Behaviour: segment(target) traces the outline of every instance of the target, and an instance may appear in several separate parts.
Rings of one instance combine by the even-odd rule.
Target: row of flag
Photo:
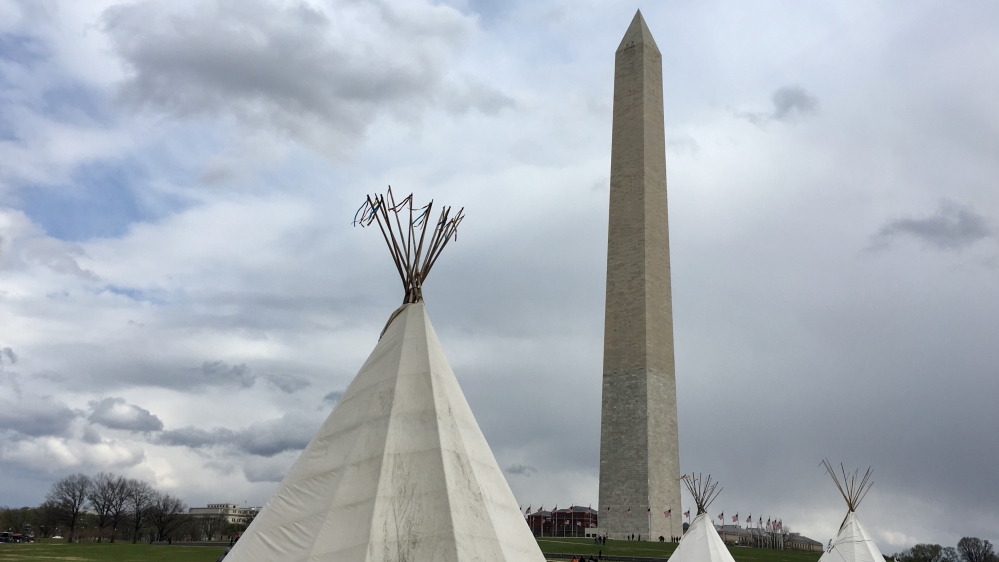
[[[758,520],[758,527],[772,530],[779,531],[783,529],[782,518],[781,520],[768,518],[765,524],[765,526],[761,515]],[[751,513],[746,519],[745,522],[747,526],[751,525],[753,521]],[[738,524],[740,520],[738,512],[736,515],[732,516],[732,522]],[[716,517],[724,524],[725,518],[724,511]]]
[[[783,529],[782,519],[774,519],[768,518],[765,525],[761,515],[758,520],[758,527],[779,531]],[[732,522],[738,524],[740,520],[739,514],[737,513],[731,518]],[[747,526],[751,525],[753,521],[751,513],[745,520]],[[716,517],[724,524],[725,518],[724,511]],[[662,512],[666,518],[671,516],[671,509]],[[531,505],[525,510],[525,515],[531,515]],[[690,515],[690,510],[683,512],[683,516],[689,519]],[[609,515],[612,509],[608,506],[605,510],[605,514]],[[625,510],[625,515],[630,516],[631,512],[630,507]],[[646,514],[651,516],[651,508],[646,508]],[[542,505],[535,513],[539,513],[544,510]],[[557,505],[552,511],[553,513],[558,511]],[[567,512],[572,508],[567,508]]]
[[[671,517],[671,509],[664,512],[664,517]],[[525,515],[531,515],[531,506],[528,506],[527,510],[525,511]],[[651,508],[647,508],[646,513],[651,516]],[[626,515],[630,515],[631,510],[629,507],[626,511]],[[538,509],[535,513],[539,513],[543,510],[543,506]],[[609,514],[610,512],[610,507],[606,507],[606,513]],[[552,511],[553,513],[558,511],[557,505]],[[685,514],[685,516],[689,517],[689,509]],[[567,512],[571,510],[571,507],[566,509]]]

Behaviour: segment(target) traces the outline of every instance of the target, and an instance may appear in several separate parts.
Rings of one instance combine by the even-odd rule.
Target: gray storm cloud
[[[252,387],[256,381],[256,376],[252,375],[248,366],[244,364],[235,365],[231,366],[222,361],[203,362],[201,371],[207,384],[232,384],[247,388]]]
[[[191,426],[173,430],[166,430],[157,436],[157,442],[164,445],[195,448],[209,447],[232,442],[234,437],[234,432],[221,428],[216,428],[212,430],[205,430]]]
[[[972,208],[945,201],[941,203],[935,213],[921,218],[902,218],[889,220],[879,230],[872,240],[874,247],[884,247],[896,239],[904,237],[912,238],[922,242],[928,246],[943,250],[959,250],[993,235],[993,231],[987,218],[976,212]]]
[[[87,419],[93,423],[99,424],[111,429],[119,429],[137,432],[159,431],[163,429],[163,423],[158,417],[147,410],[138,406],[127,403],[123,398],[108,397],[98,401],[90,401],[91,412]]]
[[[774,107],[774,111],[772,115],[773,119],[784,121],[791,120],[797,117],[814,114],[818,111],[819,103],[816,97],[810,94],[803,88],[799,86],[785,86],[774,92],[772,99]]]
[[[801,118],[817,114],[819,107],[819,99],[800,86],[790,85],[778,88],[772,95],[773,110],[769,112],[735,111],[735,115],[754,124],[761,125],[771,121],[794,122]]]
[[[509,474],[517,475],[530,476],[537,472],[537,468],[529,465],[519,464],[515,464],[506,468],[505,472]]]
[[[267,381],[283,392],[290,394],[309,387],[311,383],[306,378],[285,374],[274,374],[266,376]]]
[[[0,401],[0,430],[7,430],[14,433],[15,437],[21,438],[26,437],[59,436],[66,434],[79,414],[61,402],[49,397],[34,397],[21,395],[10,397]]]
[[[265,457],[271,457],[284,452],[304,449],[318,428],[321,419],[290,413],[280,418],[256,422],[245,428],[238,430],[219,428],[208,430],[192,427],[164,431],[154,438],[158,443],[171,446],[194,448],[220,447],[236,450],[247,454]]]
[[[230,114],[252,128],[276,129],[322,148],[333,142],[340,147],[362,135],[379,113],[413,114],[439,97],[458,112],[477,107],[490,113],[510,104],[507,97],[495,90],[469,79],[450,80],[448,66],[474,29],[473,20],[444,5],[399,7],[388,2],[373,10],[348,2],[328,2],[321,7],[300,3],[281,6],[259,0],[216,0],[185,8],[151,1],[107,9],[103,27],[132,73],[122,85],[120,98],[136,106],[168,112],[181,117]]]
[[[331,406],[335,406],[343,396],[343,391],[332,391],[323,396],[323,402]]]
[[[258,483],[262,482],[275,483],[279,482],[284,478],[297,455],[279,455],[272,457],[250,457],[243,465],[243,474],[249,482]]]
[[[9,365],[14,365],[17,361],[17,356],[13,350],[9,347],[5,347],[0,350],[0,368],[2,368],[4,361]]]

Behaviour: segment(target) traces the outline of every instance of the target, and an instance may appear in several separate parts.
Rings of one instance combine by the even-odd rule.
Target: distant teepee
[[[377,345],[314,438],[226,559],[233,562],[451,562],[496,561],[541,562],[545,561],[463,395],[430,322],[422,298],[422,284],[444,246],[452,237],[464,214],[445,208],[429,234],[431,205],[414,209],[411,196],[396,204],[390,191],[384,196],[370,196],[354,221],[363,226],[377,222],[388,244],[405,287],[404,304],[392,314]]]
[[[855,512],[860,503],[866,495],[873,483],[871,479],[872,471],[869,467],[858,483],[859,470],[848,475],[841,463],[842,483],[828,460],[823,460],[822,464],[830,475],[848,506],[848,512],[841,525],[837,535],[828,550],[820,557],[819,562],[883,562],[884,558],[871,537],[860,522]]]
[[[710,517],[707,513],[707,508],[720,492],[717,482],[712,482],[710,474],[705,478],[691,474],[682,476],[682,480],[693,497],[697,508],[697,514],[685,533],[676,549],[670,557],[668,562],[734,562],[734,559],[715,529]]]

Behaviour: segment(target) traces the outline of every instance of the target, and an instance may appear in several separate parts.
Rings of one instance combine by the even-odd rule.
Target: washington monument
[[[613,115],[601,426],[599,487],[600,528],[614,539],[631,534],[654,540],[682,535],[676,397],[668,226],[661,54],[640,12],[636,14],[616,52]]]

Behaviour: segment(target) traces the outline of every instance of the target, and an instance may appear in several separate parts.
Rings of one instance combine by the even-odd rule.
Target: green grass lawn
[[[543,552],[556,553],[587,554],[596,554],[601,551],[604,555],[640,556],[662,558],[668,558],[676,548],[676,543],[643,542],[608,540],[607,545],[595,545],[592,539],[578,538],[546,538],[538,538],[538,543]]]
[[[43,561],[106,562],[214,562],[223,552],[224,548],[214,547],[165,546],[123,543],[110,544],[106,543],[78,543],[70,544],[60,541],[22,544],[0,543],[0,562]]]
[[[600,550],[604,555],[627,556],[640,556],[658,558],[668,558],[676,548],[676,543],[641,542],[609,540],[606,545],[595,545],[592,539],[560,538],[546,538],[538,538],[538,543],[543,552],[554,553],[587,554],[597,554]],[[821,553],[809,553],[740,547],[728,547],[737,562],[816,562]]]
[[[104,562],[214,562],[223,551],[223,547],[162,546],[157,545],[120,543],[113,544],[81,543],[72,544],[48,541],[34,544],[12,544],[0,543],[0,562],[43,561]],[[608,545],[595,545],[591,539],[555,538],[540,538],[538,543],[542,550],[549,553],[596,554],[601,551],[606,555],[637,556],[657,558],[668,558],[677,545],[669,543],[618,541],[608,541]],[[817,562],[819,554],[740,547],[730,547],[730,551],[737,562]]]

